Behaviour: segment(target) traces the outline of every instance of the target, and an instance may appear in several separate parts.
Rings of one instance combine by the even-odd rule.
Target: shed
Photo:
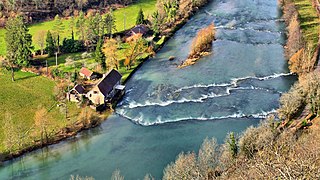
[[[125,35],[129,37],[133,35],[140,34],[144,35],[148,33],[149,32],[149,28],[145,25],[141,24],[142,25],[138,25],[132,28],[132,29]]]
[[[82,78],[91,79],[91,78],[93,74],[93,72],[88,69],[84,67],[81,68],[79,73]]]
[[[81,85],[77,85],[67,93],[67,97],[69,101],[74,102],[79,102],[83,99],[81,99],[82,97],[85,93],[85,88]]]

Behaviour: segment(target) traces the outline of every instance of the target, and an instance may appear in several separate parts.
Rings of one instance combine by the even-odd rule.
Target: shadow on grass
[[[21,77],[15,78],[15,81],[20,81],[32,78],[36,77],[39,75],[33,74],[32,75]]]

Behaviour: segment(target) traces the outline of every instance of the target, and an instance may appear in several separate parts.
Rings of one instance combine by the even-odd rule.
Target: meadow
[[[66,120],[65,115],[57,105],[57,102],[54,97],[53,92],[54,87],[56,83],[53,81],[45,77],[36,75],[31,73],[18,71],[15,75],[16,81],[12,83],[10,73],[6,71],[0,71],[0,82],[1,86],[0,97],[0,123],[3,124],[6,119],[5,114],[9,112],[16,128],[21,127],[26,131],[33,132],[34,124],[34,119],[35,113],[40,105],[49,111],[48,115],[51,125],[52,130],[55,129],[59,129],[63,127],[71,122],[76,120],[76,117],[81,110],[82,109],[77,108],[75,104],[68,104],[69,112],[69,116],[72,120]],[[4,152],[4,147],[3,143],[4,136],[2,128],[0,131],[0,152]],[[32,137],[32,133],[27,136]],[[29,139],[29,143],[31,143],[32,139]]]

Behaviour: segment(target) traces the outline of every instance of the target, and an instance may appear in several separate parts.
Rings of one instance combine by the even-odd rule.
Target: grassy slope
[[[301,26],[303,33],[304,39],[308,42],[312,43],[313,47],[314,47],[317,45],[319,36],[320,28],[319,22],[320,24],[320,22],[315,9],[312,5],[312,4],[311,0],[294,0],[294,2],[297,8],[298,8],[299,18],[301,22]]]
[[[51,122],[54,127],[62,127],[66,123],[64,114],[57,108],[56,103],[52,95],[55,82],[51,80],[41,76],[37,76],[31,73],[19,72],[16,73],[16,82],[11,82],[10,74],[4,73],[0,71],[0,82],[1,86],[0,97],[0,123],[3,124],[5,112],[11,112],[13,120],[16,124],[21,124],[28,129],[32,127],[34,123],[33,119],[36,111],[39,105],[43,105],[48,110],[53,107],[49,114]],[[69,105],[70,111],[70,116],[72,117],[80,111],[74,104]],[[4,131],[0,130],[0,152],[3,151],[3,145],[1,144],[3,139],[3,132]]]
[[[114,11],[114,14],[116,18],[116,27],[117,31],[123,31],[124,29],[124,14],[126,18],[126,29],[128,29],[134,26],[135,24],[137,15],[140,8],[144,11],[145,18],[152,14],[156,9],[155,3],[156,5],[156,0],[139,0],[139,2],[130,6]]]
[[[140,1],[136,3],[127,7],[113,11],[116,19],[116,27],[117,31],[121,31],[124,30],[124,13],[126,16],[126,29],[128,29],[134,26],[140,7],[143,9],[145,16],[146,17],[156,10],[156,6],[155,8],[156,0],[138,0]],[[33,36],[40,30],[53,30],[54,21],[45,21],[47,22],[43,22],[35,24],[30,26],[30,32]],[[5,31],[4,29],[0,29],[0,55],[4,55],[6,51],[5,43],[4,39],[5,35]],[[70,20],[66,19],[62,21],[66,29],[67,27],[68,29],[70,22]],[[66,31],[62,34],[62,39],[66,37],[71,37],[70,31]],[[39,48],[35,45],[34,45],[37,50]]]

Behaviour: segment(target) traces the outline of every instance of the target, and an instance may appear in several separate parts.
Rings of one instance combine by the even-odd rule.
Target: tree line
[[[86,17],[84,13],[81,11],[78,17],[71,17],[70,25],[69,23],[67,28],[59,15],[56,15],[54,19],[54,31],[48,31],[40,30],[35,35],[35,42],[40,48],[40,55],[47,53],[49,57],[61,53],[70,53],[79,52],[84,50],[89,51],[94,51],[100,38],[101,40],[105,35],[112,36],[115,30],[115,19],[111,10],[103,16],[99,13],[92,14]],[[6,29],[5,40],[7,48],[7,51],[5,59],[2,63],[2,65],[12,72],[12,81],[14,81],[14,73],[16,69],[29,66],[33,56],[34,47],[32,44],[32,37],[26,24],[22,16],[18,16],[9,18],[5,28]],[[62,39],[62,34],[66,34],[67,29],[70,34],[71,38],[66,38]],[[75,36],[79,37],[77,41]]]
[[[132,0],[73,0],[2,0],[0,3],[0,18],[4,18],[6,19],[12,15],[10,14],[21,14],[26,17],[26,19],[30,22],[44,20],[45,18],[54,16],[56,14],[67,17],[74,15],[78,15],[79,11],[85,11],[92,8],[97,9],[103,10],[110,6],[115,4],[122,5],[127,5],[132,3]]]

